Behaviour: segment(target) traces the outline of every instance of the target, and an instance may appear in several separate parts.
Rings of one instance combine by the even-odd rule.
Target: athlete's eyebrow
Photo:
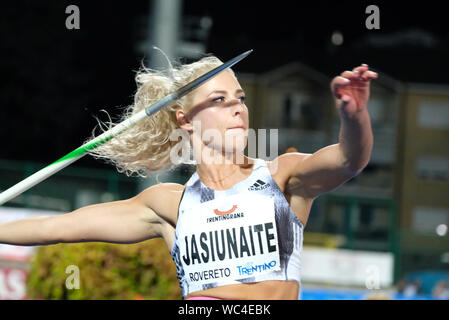
[[[216,91],[212,91],[208,96],[209,96],[215,93],[222,94],[226,95],[228,92],[223,90],[214,90]],[[244,93],[243,89],[237,89],[235,92],[235,94],[242,93]]]

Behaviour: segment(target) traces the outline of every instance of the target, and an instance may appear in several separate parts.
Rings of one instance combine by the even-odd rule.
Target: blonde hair
[[[150,172],[166,168],[171,168],[175,166],[170,160],[170,152],[180,141],[170,141],[170,135],[172,131],[179,128],[176,117],[176,110],[181,109],[187,110],[191,102],[190,95],[186,95],[172,105],[165,108],[137,123],[132,127],[119,135],[89,152],[94,158],[102,159],[116,166],[118,171],[129,176],[136,174],[142,177],[148,176]],[[135,79],[137,86],[137,90],[134,96],[134,103],[126,108],[121,117],[120,122],[140,111],[144,108],[154,103],[203,74],[222,64],[216,56],[206,56],[198,61],[188,64],[183,64],[173,67],[170,62],[166,72],[149,69],[144,66],[137,72]],[[100,124],[100,129],[105,131],[116,125],[110,120],[106,126],[106,130],[102,129],[104,124]]]

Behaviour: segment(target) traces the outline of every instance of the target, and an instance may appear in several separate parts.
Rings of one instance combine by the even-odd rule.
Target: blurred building
[[[395,189],[400,211],[399,223],[402,230],[401,237],[401,245],[403,256],[402,264],[406,270],[410,264],[417,269],[435,269],[448,268],[447,256],[449,251],[449,244],[447,230],[449,222],[449,86],[426,84],[408,84],[402,94],[400,109],[398,144],[398,160],[396,170],[396,184]]]
[[[395,258],[395,281],[405,272],[427,267],[448,269],[448,265],[442,257],[449,251],[449,243],[446,233],[449,216],[448,188],[449,170],[449,87],[403,83],[379,71],[379,79],[372,82],[370,100],[368,105],[374,136],[374,145],[370,163],[362,173],[335,190],[316,200],[310,216],[305,237],[305,245],[317,246],[332,243],[342,248],[394,253]],[[323,147],[338,142],[340,119],[330,91],[330,83],[332,78],[296,61],[272,70],[255,73],[240,73],[238,77],[247,95],[247,104],[250,114],[250,127],[255,128],[275,128],[279,130],[279,154],[289,147],[295,147],[299,152],[312,153]]]

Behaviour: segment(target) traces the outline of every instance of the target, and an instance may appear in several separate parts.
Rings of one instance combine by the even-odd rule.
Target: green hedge
[[[81,243],[73,244],[61,244],[39,247],[31,265],[30,272],[27,282],[27,298],[32,299],[165,299],[180,299],[181,295],[176,276],[176,269],[164,241],[160,239],[154,239],[136,244]],[[79,289],[67,289],[65,280],[74,275],[73,271],[66,274],[66,268],[71,265],[77,266],[79,270]]]

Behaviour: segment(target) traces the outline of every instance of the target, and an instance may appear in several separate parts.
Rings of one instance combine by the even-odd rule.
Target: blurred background
[[[309,3],[284,1],[264,4],[254,1],[213,1],[161,0],[135,1],[129,4],[106,1],[19,1],[1,3],[0,14],[0,138],[0,191],[6,189],[81,145],[91,134],[99,119],[108,121],[103,109],[117,120],[125,107],[131,103],[136,87],[133,75],[143,65],[158,69],[166,68],[164,57],[151,46],[158,46],[172,59],[189,63],[210,52],[225,61],[251,48],[254,52],[234,68],[247,96],[251,128],[279,130],[278,155],[292,149],[309,154],[338,141],[340,123],[329,88],[333,77],[364,62],[380,75],[372,84],[369,108],[374,134],[374,148],[370,163],[362,173],[339,188],[315,200],[305,232],[302,278],[302,299],[449,299],[449,293],[449,86],[449,26],[441,2],[428,1],[424,4],[378,1],[374,3],[379,10],[379,29],[367,29],[366,21],[373,13],[365,10],[373,3],[364,1],[314,1]],[[137,245],[78,244],[37,247],[0,246],[0,299],[180,299],[173,264],[164,244],[157,239]],[[158,181],[185,183],[194,168],[181,166],[170,172],[160,172],[147,179],[122,176],[110,165],[85,157],[0,208],[0,223],[35,215],[61,214],[89,204],[129,198]],[[79,29],[67,29],[66,20],[73,12],[65,13],[70,4],[79,8]],[[69,264],[79,267],[80,288],[67,286]],[[258,155],[269,160],[270,155]]]

